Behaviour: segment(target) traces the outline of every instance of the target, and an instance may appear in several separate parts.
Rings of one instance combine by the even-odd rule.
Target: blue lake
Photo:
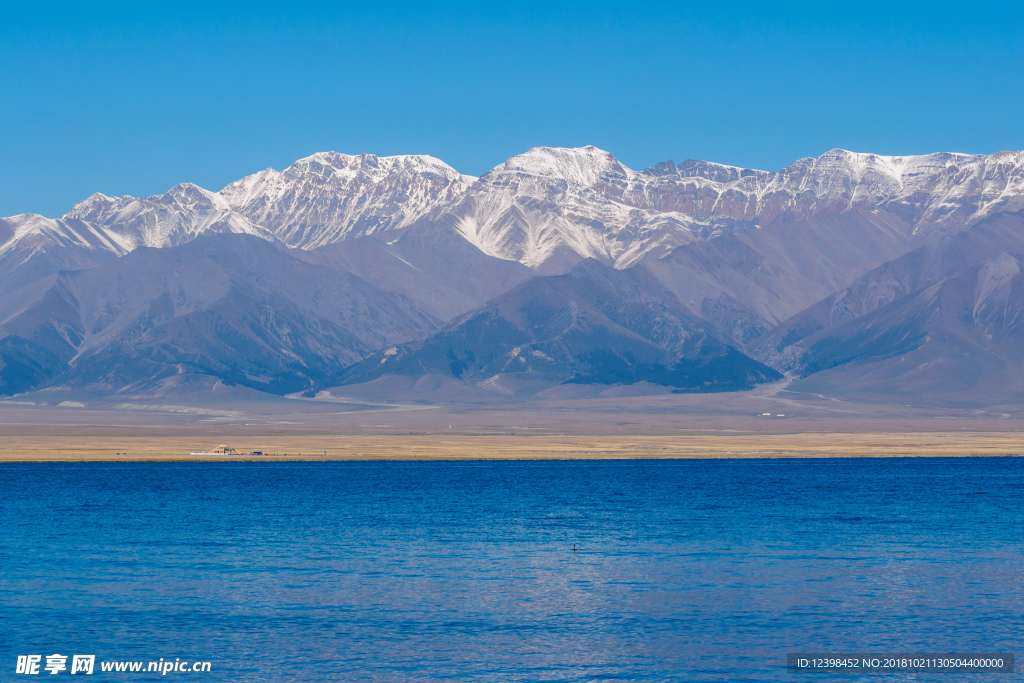
[[[19,464],[0,465],[0,681],[37,679],[14,674],[17,655],[96,654],[96,680],[312,681],[608,681],[1022,680],[1022,673],[978,675],[936,674],[879,675],[791,673],[784,668],[787,651],[1023,652],[1024,621],[1024,459],[971,459],[289,463]],[[210,673],[101,673],[100,661],[210,660]]]

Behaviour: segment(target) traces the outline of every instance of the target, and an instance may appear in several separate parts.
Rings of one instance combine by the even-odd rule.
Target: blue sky
[[[466,173],[477,174],[530,147],[598,145],[634,168],[691,157],[772,170],[835,147],[886,154],[911,154],[942,150],[981,153],[1024,148],[1024,15],[1017,4],[750,3],[397,3],[241,4],[140,3],[79,5],[38,2],[0,10],[0,216],[32,211],[56,217],[90,193],[150,195],[187,180],[215,190],[244,175],[319,151],[432,154]]]

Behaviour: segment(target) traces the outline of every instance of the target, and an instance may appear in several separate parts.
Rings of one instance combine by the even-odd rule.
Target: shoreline
[[[964,432],[939,431],[933,432],[804,432],[788,434],[651,436],[633,435],[516,436],[424,434],[402,435],[332,434],[308,435],[195,435],[175,437],[112,435],[96,436],[8,435],[0,449],[0,462],[182,462],[345,461],[640,459],[721,459],[935,457],[1019,457],[1024,454],[1024,435],[1020,432]],[[215,443],[226,443],[243,454],[190,454],[196,451],[208,451]],[[250,451],[261,451],[266,455],[254,456]]]

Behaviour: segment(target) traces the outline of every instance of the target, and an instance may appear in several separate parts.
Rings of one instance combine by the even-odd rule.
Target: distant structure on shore
[[[233,448],[223,444],[222,444],[208,451],[202,452],[192,452],[189,454],[193,456],[206,455],[227,455],[250,456],[261,456],[265,454],[261,451],[240,452]]]

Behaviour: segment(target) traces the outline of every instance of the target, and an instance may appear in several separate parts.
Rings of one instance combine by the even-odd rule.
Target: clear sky
[[[635,169],[689,157],[772,170],[835,147],[892,155],[948,151],[983,153],[1024,148],[1024,12],[1018,3],[847,3],[713,2],[694,3],[394,2],[383,3],[223,4],[140,2],[121,4],[0,3],[0,216],[33,211],[56,217],[90,193],[151,195],[188,180],[213,190],[267,166],[279,168],[316,151],[431,154],[474,176],[529,147],[597,145]]]

